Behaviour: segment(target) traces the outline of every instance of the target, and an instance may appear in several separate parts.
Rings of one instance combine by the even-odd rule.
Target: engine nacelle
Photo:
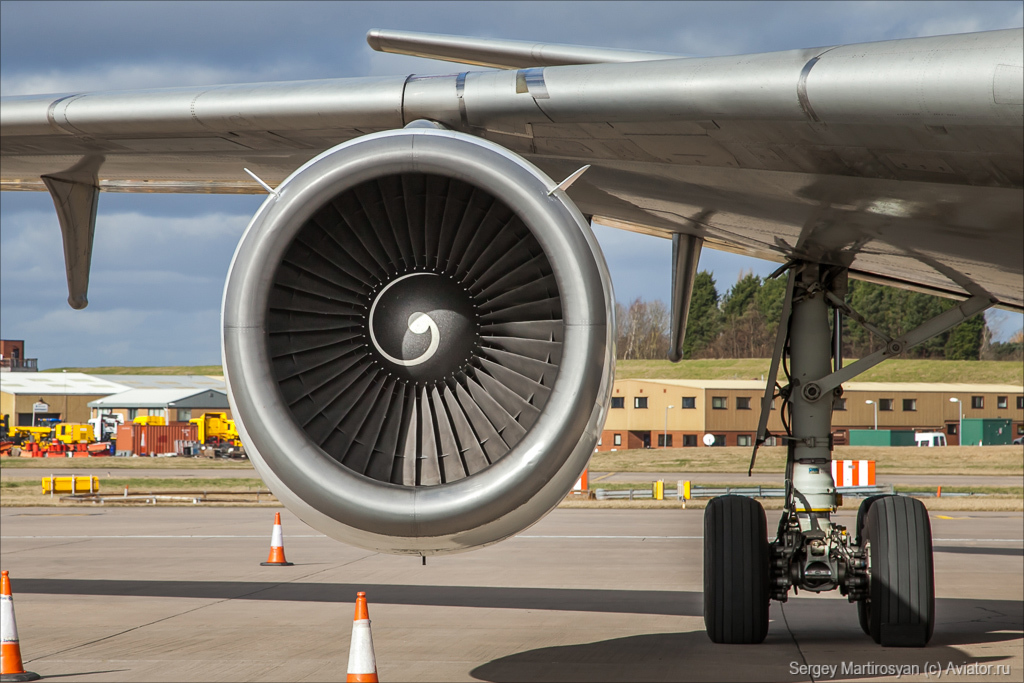
[[[309,525],[336,539],[378,551],[424,555],[465,550],[497,542],[535,523],[563,499],[589,461],[604,422],[613,378],[614,352],[613,294],[605,262],[587,221],[554,182],[529,162],[490,142],[457,132],[413,128],[364,136],[329,150],[294,172],[261,207],[242,237],[229,270],[223,304],[223,358],[234,417],[252,463],[276,496]]]

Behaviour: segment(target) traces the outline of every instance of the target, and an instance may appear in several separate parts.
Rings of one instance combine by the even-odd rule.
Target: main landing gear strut
[[[757,500],[731,495],[712,499],[705,512],[704,559],[704,614],[707,633],[715,643],[759,643],[767,636],[770,599],[786,602],[790,588],[818,593],[836,589],[856,603],[862,629],[880,645],[922,647],[930,640],[935,624],[931,527],[927,512],[920,500],[892,495],[870,497],[861,504],[854,531],[830,520],[840,502],[831,473],[831,419],[834,400],[842,395],[841,383],[884,360],[945,331],[994,302],[983,294],[973,297],[901,337],[890,339],[846,305],[847,271],[815,264],[791,261],[783,270],[789,269],[787,291],[750,470],[758,448],[767,439],[767,421],[773,399],[780,399],[785,435],[778,435],[788,448],[785,504],[774,541],[768,541],[765,512]],[[840,335],[844,313],[886,340],[886,348],[843,368]],[[780,363],[788,381],[780,387],[776,381]]]

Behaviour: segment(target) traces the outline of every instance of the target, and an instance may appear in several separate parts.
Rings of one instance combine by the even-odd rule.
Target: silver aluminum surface
[[[346,140],[426,118],[497,143],[531,161],[551,177],[564,177],[585,163],[593,167],[571,190],[578,207],[604,224],[667,237],[679,233],[701,236],[708,246],[781,262],[793,258],[849,267],[853,276],[958,297],[982,289],[1008,308],[1024,308],[1024,32],[1018,29],[738,56],[546,67],[540,71],[547,99],[517,91],[517,71],[478,72],[429,78],[370,78],[4,98],[0,107],[0,189],[44,191],[41,176],[63,172],[91,153],[104,156],[98,184],[103,191],[142,192],[263,192],[241,169],[245,166],[273,185],[318,154]]]
[[[277,188],[280,198],[268,197],[247,229],[231,264],[224,296],[222,350],[233,411],[250,459],[271,490],[308,524],[341,541],[384,552],[427,554],[465,550],[499,541],[533,524],[562,500],[588,462],[604,419],[613,376],[614,343],[610,277],[587,222],[561,190],[548,194],[555,183],[532,165],[496,145],[457,132],[414,128],[371,135],[336,147],[303,166]],[[340,192],[370,178],[404,172],[435,173],[473,183],[512,206],[534,234],[550,261],[563,303],[564,350],[552,394],[536,422],[514,449],[486,470],[450,484],[417,488],[395,486],[358,475],[326,456],[291,418],[273,378],[266,340],[267,304],[273,273],[296,232],[317,209]]]

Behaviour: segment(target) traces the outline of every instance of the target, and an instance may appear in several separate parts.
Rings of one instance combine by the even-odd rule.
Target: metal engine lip
[[[281,500],[315,528],[355,545],[393,552],[450,552],[495,542],[527,527],[555,507],[571,487],[596,444],[611,382],[614,347],[607,297],[612,296],[608,272],[585,219],[561,191],[550,193],[555,183],[532,164],[493,143],[458,132],[410,128],[373,134],[339,145],[305,164],[276,189],[279,196],[268,198],[245,231],[231,264],[224,292],[222,338],[225,375],[240,432],[256,468]],[[492,193],[521,217],[548,255],[563,302],[563,360],[546,406],[523,440],[499,461],[471,477],[438,486],[410,488],[378,482],[348,470],[311,443],[291,417],[272,376],[265,327],[268,297],[277,265],[298,230],[328,199],[370,178],[406,172],[440,173],[466,181]],[[283,456],[281,444],[288,444],[289,454]]]

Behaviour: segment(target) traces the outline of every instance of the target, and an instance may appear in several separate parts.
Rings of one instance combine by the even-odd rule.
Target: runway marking
[[[592,482],[589,483],[595,483],[607,478],[613,476],[618,473],[614,472],[610,472],[610,473],[605,474],[590,481]]]

